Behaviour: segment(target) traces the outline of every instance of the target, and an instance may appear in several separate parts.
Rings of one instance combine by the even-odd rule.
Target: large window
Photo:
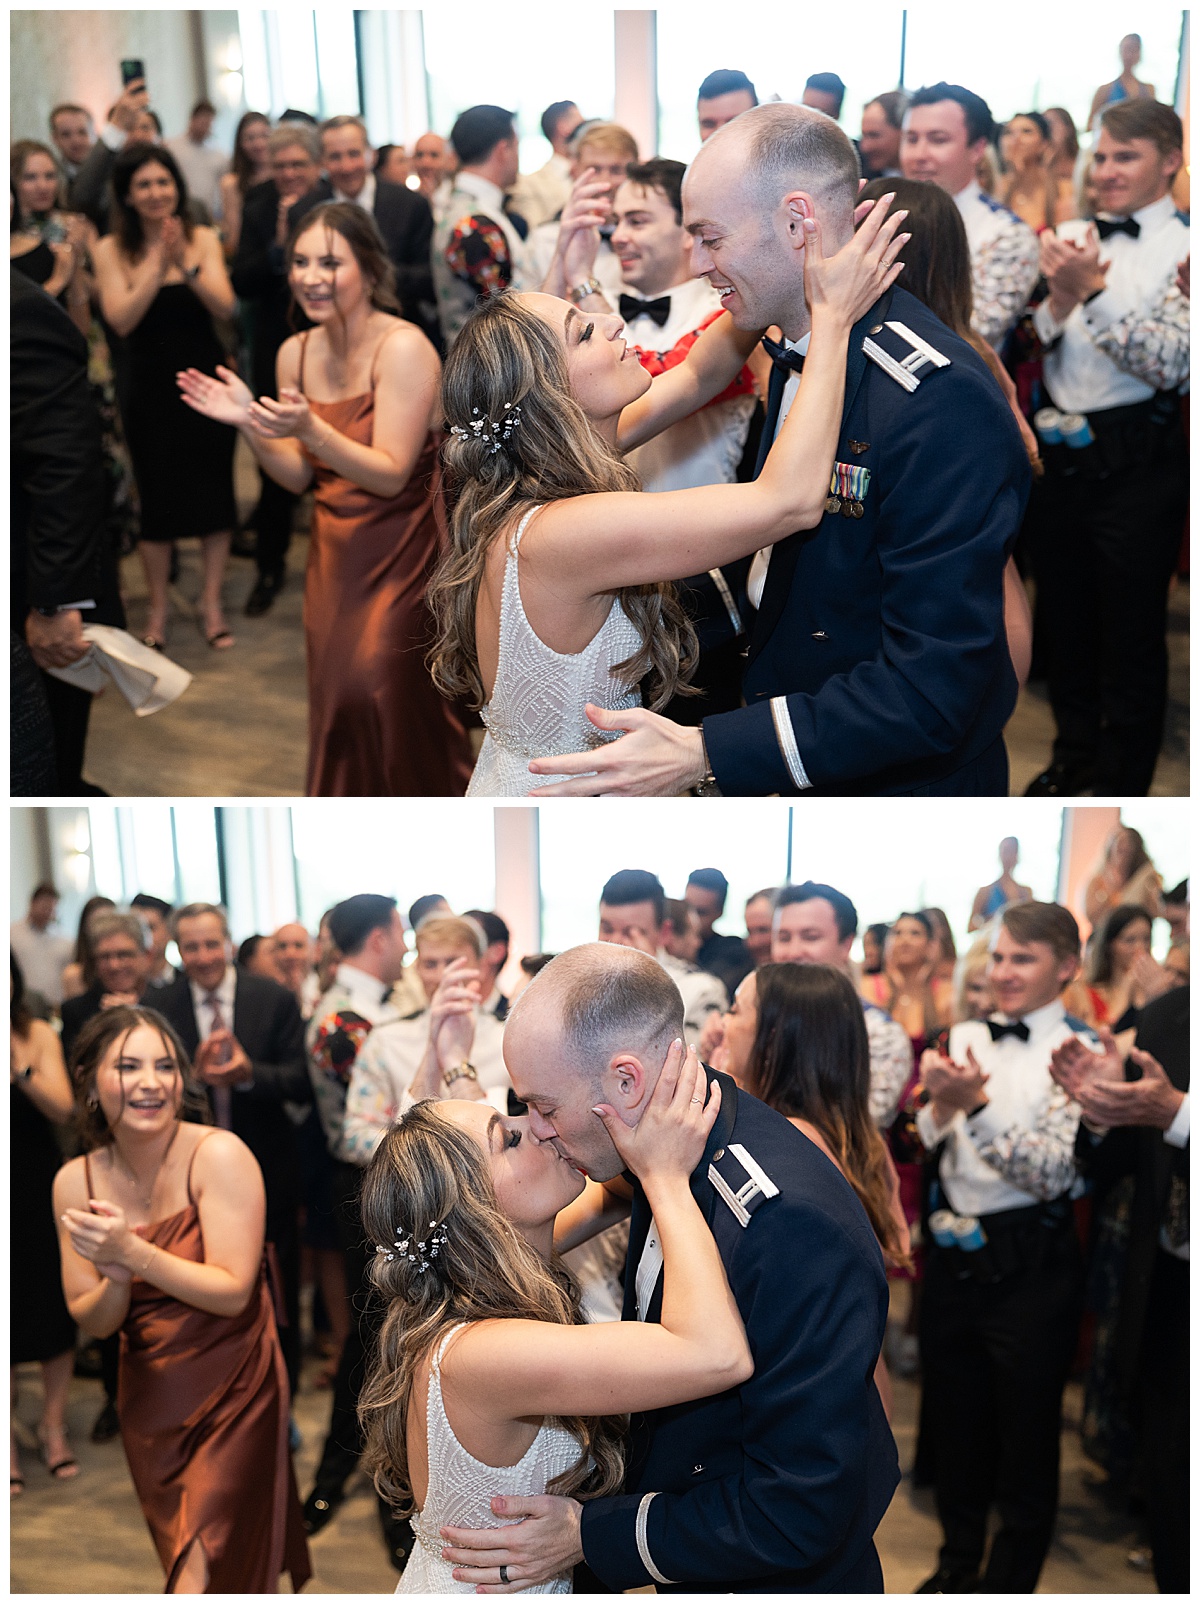
[[[714,811],[702,805],[679,806],[651,800],[614,799],[584,808],[567,804],[541,806],[539,824],[544,950],[553,951],[596,939],[598,902],[602,886],[612,874],[623,868],[647,868],[659,876],[669,897],[682,897],[688,873],[697,868],[714,866],[722,870],[731,884],[725,917],[717,925],[724,932],[740,934],[743,903],[756,890],[783,883],[788,872],[788,804],[774,801],[722,801]]]
[[[314,931],[322,913],[333,903],[359,892],[375,892],[396,897],[403,911],[424,893],[441,893],[455,909],[493,906],[496,876],[493,811],[489,804],[410,799],[401,802],[358,800],[351,802],[310,803],[291,810],[299,917]]]
[[[877,8],[866,16],[809,6],[751,8],[732,15],[727,7],[704,1],[684,8],[672,6],[657,13],[657,45],[659,100],[659,154],[688,162],[700,145],[695,111],[698,85],[718,67],[744,70],[754,84],[760,101],[800,101],[806,79],[815,72],[836,71],[847,85],[841,126],[856,136],[862,104],[898,84],[901,49],[901,9]]]
[[[542,0],[509,8],[469,5],[440,6],[423,11],[425,54],[433,128],[447,135],[458,113],[475,104],[497,104],[516,112],[522,172],[536,170],[549,158],[550,148],[540,131],[540,117],[549,103],[574,99],[585,117],[611,118],[614,104],[614,39],[612,7],[589,8],[584,18]]]
[[[241,39],[244,91],[247,105],[258,110],[268,110],[274,118],[287,108],[304,111],[317,118],[360,112],[360,103],[354,13],[350,10],[307,10],[271,11],[239,10],[238,19]]]
[[[1143,39],[1143,57],[1137,76],[1154,84],[1158,100],[1174,103],[1182,16],[1180,8],[1150,4],[1134,8],[1098,0],[1083,12],[1073,7],[1020,3],[997,10],[961,6],[956,0],[936,0],[909,9],[905,82],[909,90],[941,80],[962,83],[986,98],[996,119],[1005,121],[1017,112],[1057,105],[1067,108],[1082,133],[1095,89],[1113,80],[1121,70],[1117,46],[1124,33],[1137,30]]]

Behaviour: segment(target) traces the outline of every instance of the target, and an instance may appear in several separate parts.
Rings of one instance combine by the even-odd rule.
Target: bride
[[[502,1527],[490,1504],[493,1497],[570,1493],[581,1499],[619,1491],[623,1474],[623,1415],[683,1403],[740,1385],[754,1372],[748,1342],[716,1246],[688,1184],[720,1107],[720,1084],[710,1087],[695,1055],[676,1040],[637,1128],[629,1129],[608,1106],[596,1109],[623,1160],[639,1177],[651,1204],[664,1255],[662,1322],[581,1323],[578,1288],[555,1255],[555,1240],[576,1239],[609,1220],[600,1213],[606,1193],[531,1133],[527,1119],[503,1116],[482,1102],[418,1103],[388,1132],[363,1179],[363,1227],[377,1248],[371,1277],[388,1304],[374,1365],[360,1398],[368,1467],[382,1496],[410,1511],[417,1542],[396,1592],[465,1593],[476,1590],[442,1557],[442,1526]],[[567,1574],[521,1592],[569,1592]]]
[[[582,314],[567,302],[544,294],[503,294],[484,303],[464,326],[446,363],[443,381],[447,472],[456,493],[451,546],[429,591],[440,632],[430,665],[440,691],[481,709],[487,732],[467,795],[522,795],[561,776],[529,774],[531,758],[588,749],[607,739],[585,716],[586,703],[616,710],[638,705],[642,683],[655,711],[685,686],[696,657],[696,640],[671,582],[741,558],[800,529],[815,527],[824,513],[842,408],[848,339],[853,324],[898,276],[901,210],[885,220],[885,196],[836,256],[823,258],[818,224],[805,218],[805,281],[813,332],[798,396],[757,480],[647,495],[620,456],[716,397],[735,375],[756,340],[722,317],[696,342],[686,361],[652,380],[625,344],[621,317]]]

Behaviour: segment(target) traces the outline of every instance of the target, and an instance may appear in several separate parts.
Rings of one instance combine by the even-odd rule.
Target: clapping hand
[[[912,234],[895,232],[908,213],[903,209],[888,214],[896,195],[888,193],[872,204],[851,239],[831,257],[824,256],[820,224],[810,216],[790,227],[803,227],[805,296],[815,317],[819,310],[836,315],[849,326],[862,316],[896,280],[904,266],[895,259]]]
[[[627,1124],[612,1105],[600,1104],[592,1110],[603,1123],[622,1161],[648,1187],[656,1181],[688,1178],[700,1160],[721,1105],[720,1082],[708,1082],[697,1055],[677,1038],[669,1049],[657,1083],[634,1128]]]
[[[920,1067],[921,1081],[929,1096],[934,1119],[939,1127],[946,1125],[955,1113],[960,1110],[968,1114],[989,1102],[985,1089],[989,1076],[982,1068],[972,1050],[968,1046],[966,1066],[960,1065],[935,1049],[927,1049],[922,1056]]]
[[[216,421],[239,427],[247,422],[253,396],[248,386],[228,368],[217,365],[215,378],[194,368],[177,373],[176,378],[184,402],[194,410]]]
[[[1051,313],[1062,322],[1075,306],[1106,286],[1107,265],[1101,266],[1099,259],[1099,237],[1094,225],[1089,225],[1086,237],[1082,244],[1060,238],[1048,229],[1041,236],[1041,270],[1050,288]]]
[[[130,1228],[125,1214],[119,1205],[106,1200],[89,1199],[89,1209],[66,1209],[61,1218],[76,1253],[93,1263],[100,1274],[114,1281],[126,1283],[131,1280],[134,1267],[132,1260],[142,1239]]]
[[[429,1035],[443,1075],[470,1058],[475,1036],[475,1011],[480,999],[479,973],[472,958],[459,958],[448,966],[434,994],[430,1007]]]
[[[248,411],[250,426],[260,437],[268,439],[304,438],[311,426],[312,416],[307,399],[300,390],[285,386],[280,389],[278,400],[265,396],[250,404]]]
[[[1097,1030],[1101,1051],[1097,1052],[1076,1034],[1070,1035],[1052,1051],[1049,1064],[1050,1077],[1072,1098],[1078,1102],[1081,1090],[1096,1080],[1124,1081],[1123,1059],[1111,1030],[1103,1025]]]
[[[200,1044],[195,1055],[194,1066],[197,1076],[207,1085],[215,1088],[236,1086],[252,1079],[253,1066],[242,1045],[227,1027],[213,1031]]]
[[[1170,971],[1160,964],[1147,952],[1139,952],[1134,959],[1130,969],[1131,977],[1136,986],[1140,987],[1146,1002],[1154,1000],[1173,988],[1175,981]]]
[[[188,244],[183,222],[179,216],[170,216],[163,220],[158,244],[165,265],[183,268]]]
[[[1121,1076],[1112,1079],[1096,1078],[1082,1083],[1074,1094],[1087,1125],[1097,1131],[1126,1126],[1143,1126],[1165,1131],[1172,1123],[1184,1098],[1184,1093],[1171,1083],[1160,1063],[1148,1052],[1135,1048],[1129,1054],[1130,1061],[1142,1070],[1141,1080],[1127,1081]]]
[[[608,200],[608,185],[596,179],[594,169],[588,168],[580,175],[562,212],[557,247],[568,288],[592,276],[600,240],[599,228],[609,220],[611,210]]]

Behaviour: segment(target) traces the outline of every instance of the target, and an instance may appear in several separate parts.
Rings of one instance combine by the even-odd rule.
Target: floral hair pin
[[[423,1274],[432,1267],[432,1261],[438,1257],[440,1250],[448,1243],[448,1233],[445,1221],[441,1222],[431,1221],[429,1225],[429,1234],[424,1242],[416,1242],[415,1233],[406,1234],[398,1230],[391,1248],[377,1244],[376,1251],[384,1255],[389,1263],[398,1258],[416,1265],[418,1273]]]
[[[494,421],[486,415],[480,417],[478,408],[474,408],[472,422],[466,427],[454,424],[451,428],[451,434],[464,439],[480,440],[489,446],[491,454],[495,454],[510,438],[521,422],[521,404],[504,403],[503,412],[499,420]]]

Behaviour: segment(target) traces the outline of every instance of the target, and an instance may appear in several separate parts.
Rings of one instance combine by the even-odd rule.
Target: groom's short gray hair
[[[853,208],[861,175],[860,160],[851,140],[831,118],[811,108],[776,102],[751,109],[729,125],[730,135],[745,139],[748,149],[747,174],[773,206],[791,189],[800,188],[835,202],[843,201]]]
[[[597,1078],[615,1053],[623,1049],[656,1056],[660,1064],[674,1038],[684,1036],[684,1003],[678,987],[656,960],[633,949],[606,943],[594,943],[571,949],[553,959],[529,986],[544,996],[549,989],[556,992],[565,1050],[583,1073]]]

